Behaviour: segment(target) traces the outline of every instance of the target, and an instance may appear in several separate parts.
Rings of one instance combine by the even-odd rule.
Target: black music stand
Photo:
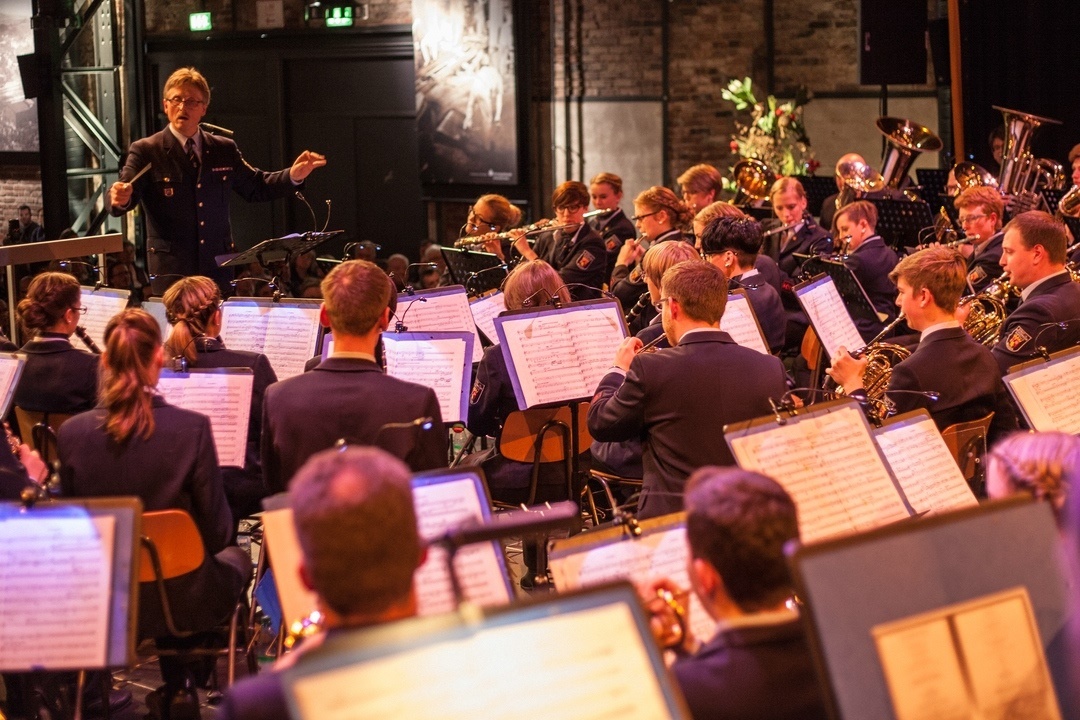
[[[924,188],[926,193],[923,197],[938,195],[944,195],[946,187],[949,170],[934,168],[915,168],[917,183]]]
[[[836,181],[833,176],[826,176],[800,175],[795,177],[802,184],[807,197],[807,211],[815,217],[819,217],[824,200],[837,192]]]
[[[273,299],[277,302],[282,296],[279,278],[282,268],[291,264],[292,259],[315,249],[332,238],[344,233],[343,229],[326,232],[314,231],[265,240],[245,251],[216,256],[215,260],[220,268],[231,268],[245,266],[256,262],[272,275],[271,285],[274,289]]]
[[[879,212],[876,230],[886,243],[897,250],[918,245],[920,232],[925,228],[933,226],[933,217],[929,204],[925,201],[896,200],[892,199],[870,199]]]
[[[441,247],[441,252],[453,283],[463,285],[471,296],[479,295],[486,291],[499,288],[507,273],[505,262],[495,254],[463,248]]]
[[[1059,203],[1064,195],[1068,192],[1068,188],[1056,189],[1044,188],[1041,192],[1047,204],[1049,213],[1055,214]],[[1061,218],[1069,229],[1073,237],[1073,243],[1080,239],[1080,218],[1062,216]]]
[[[808,275],[815,276],[824,273],[831,277],[845,305],[854,319],[861,318],[879,324],[883,322],[874,308],[861,284],[849,268],[840,261],[823,256],[798,256],[806,258],[803,266]]]

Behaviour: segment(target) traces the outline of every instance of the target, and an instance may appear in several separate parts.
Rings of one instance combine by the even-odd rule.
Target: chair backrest
[[[145,541],[140,553],[139,582],[155,582],[156,574],[152,554],[146,546],[147,542],[155,549],[160,565],[161,579],[166,580],[194,571],[202,565],[205,553],[201,537],[192,517],[185,511],[177,509],[145,512],[142,518],[142,533]]]
[[[983,484],[985,469],[982,459],[986,452],[986,439],[995,413],[991,412],[983,418],[951,425],[942,430],[942,437],[966,479],[976,495],[983,495]]]
[[[568,405],[555,408],[532,409],[513,412],[506,418],[499,439],[499,446],[501,454],[508,459],[519,462],[532,463],[536,458],[536,437],[546,425],[552,425],[545,434],[540,449],[540,462],[560,462],[566,459],[564,449],[564,438],[569,439],[569,432],[572,427],[571,409]],[[591,447],[592,439],[587,428],[585,420],[587,405],[582,405],[579,409],[578,434],[578,447],[583,450]]]
[[[16,406],[15,410],[21,438],[32,450],[37,450],[46,464],[56,457],[56,437],[60,427],[74,414],[30,411]]]

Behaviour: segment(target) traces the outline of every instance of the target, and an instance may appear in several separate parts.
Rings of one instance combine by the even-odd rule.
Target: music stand
[[[878,313],[870,301],[865,291],[850,269],[840,261],[823,256],[802,256],[796,253],[797,257],[806,258],[803,266],[807,273],[815,278],[823,272],[832,278],[843,301],[854,319],[859,318],[870,321],[876,324],[883,322]]]
[[[949,170],[934,168],[916,168],[916,177],[918,185],[922,186],[926,191],[926,195],[932,196],[945,194]]]
[[[816,176],[800,175],[795,177],[802,185],[807,198],[807,212],[819,218],[824,200],[830,196],[837,193],[836,182],[834,176]]]
[[[929,204],[925,201],[882,199],[869,199],[878,210],[877,232],[888,245],[898,250],[905,247],[912,247],[919,244],[919,233],[925,228],[933,226],[933,218]]]
[[[271,265],[289,265],[292,259],[315,249],[334,237],[344,233],[343,229],[326,232],[313,231],[300,234],[292,234],[277,238],[265,240],[245,251],[216,256],[215,260],[220,268],[230,268],[248,265],[256,262],[273,275],[272,285],[275,289],[273,297],[276,300],[281,298],[280,284],[278,280],[280,273],[271,269]]]
[[[481,252],[465,248],[455,248],[441,247],[440,249],[453,283],[463,285],[471,297],[498,288],[507,274],[506,264],[494,253]],[[501,267],[501,272],[497,271]]]
[[[1046,202],[1048,207],[1048,211],[1054,214],[1062,198],[1068,190],[1068,188],[1057,189],[1043,188],[1042,195]],[[1080,239],[1080,218],[1065,216],[1060,217],[1072,233],[1073,239],[1073,243]]]

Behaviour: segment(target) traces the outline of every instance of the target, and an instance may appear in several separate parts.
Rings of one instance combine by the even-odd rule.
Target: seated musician
[[[520,224],[522,217],[522,211],[501,194],[485,194],[480,197],[469,210],[466,221],[459,231],[459,238],[489,236],[497,235]],[[509,238],[499,241],[493,241],[485,250],[496,253],[501,257],[508,256],[512,243]],[[420,255],[422,262],[428,262],[430,256],[425,248]],[[443,262],[438,246],[433,246],[439,262]]]
[[[569,290],[574,301],[598,297],[605,281],[606,263],[606,250],[600,235],[583,219],[590,200],[588,189],[582,182],[568,181],[559,185],[552,194],[552,205],[556,218],[556,229],[540,234],[531,247],[522,230],[515,238],[514,247],[527,261],[542,259],[556,270]]]
[[[1080,185],[1080,144],[1078,144],[1073,146],[1068,155],[1068,160],[1071,171],[1071,181],[1073,185]]]
[[[247,446],[244,468],[222,467],[222,476],[233,519],[239,519],[260,511],[260,500],[267,495],[263,480],[259,452],[263,399],[267,386],[278,381],[267,357],[261,353],[227,349],[220,338],[222,318],[220,289],[215,281],[205,276],[189,276],[176,281],[164,294],[163,301],[172,328],[164,344],[168,358],[178,361],[182,357],[189,368],[249,368],[254,372]]]
[[[306,638],[296,650],[279,660],[274,670],[243,680],[229,689],[215,715],[222,720],[274,720],[290,716],[279,671],[304,661],[304,654],[319,646],[324,639],[353,628],[370,627],[414,616],[418,605],[412,579],[426,552],[419,537],[408,468],[399,460],[375,447],[349,447],[343,451],[329,450],[318,453],[302,466],[290,487],[290,503],[301,554],[299,573],[304,584],[315,593],[324,634]]]
[[[343,439],[350,444],[369,444],[381,447],[404,460],[415,471],[447,466],[447,440],[435,391],[430,388],[385,375],[375,358],[376,346],[391,317],[390,303],[396,300],[392,282],[377,265],[363,260],[345,261],[333,269],[322,282],[323,298],[319,321],[332,329],[334,345],[332,354],[309,372],[269,385],[263,401],[261,451],[264,479],[270,493],[285,490],[293,474],[311,456]],[[430,418],[430,428],[426,428],[424,420]]]
[[[823,202],[820,217],[820,227],[825,228],[834,228],[835,222],[835,214],[839,209],[846,184],[843,176],[848,173],[853,166],[861,165],[866,166],[865,158],[856,153],[847,153],[838,160],[835,169],[835,179],[838,192],[827,197]],[[849,189],[848,192],[853,194],[855,199],[905,199],[902,191],[889,187],[884,187],[877,190],[859,192]],[[838,249],[840,245],[839,239],[833,231],[834,247]],[[910,182],[910,178],[904,177],[902,184]]]
[[[749,217],[738,207],[728,202],[718,201],[707,206],[695,215],[693,221],[694,238],[700,237],[706,225],[715,219],[722,217]],[[758,253],[754,266],[766,282],[780,293],[782,289],[781,272],[775,260],[766,254]]]
[[[969,293],[976,293],[983,290],[1001,274],[1000,261],[1004,234],[1001,230],[1004,204],[1001,194],[996,188],[980,186],[966,189],[955,198],[954,205],[958,211],[959,221],[967,239],[971,241],[971,254],[967,260],[967,280]],[[968,246],[961,246],[962,251]]]
[[[607,256],[607,263],[604,277],[606,281],[611,275],[620,249],[625,241],[636,237],[636,230],[633,223],[625,214],[620,206],[623,194],[621,177],[612,173],[603,172],[592,178],[589,188],[593,206],[596,210],[610,210],[609,215],[592,218],[589,222],[591,226],[603,239]]]
[[[717,622],[717,633],[700,645],[690,632],[685,633],[672,670],[694,720],[725,718],[771,718],[775,720],[808,720],[827,717],[809,646],[793,600],[793,583],[784,553],[784,544],[799,537],[797,513],[793,500],[777,482],[761,474],[734,468],[705,467],[696,471],[688,481],[686,493],[686,535],[690,557],[688,570],[692,587],[709,616]],[[656,596],[660,590],[678,595],[687,593],[666,578],[653,581],[645,601],[655,618],[654,627],[672,622],[664,602]]]
[[[691,167],[677,178],[683,201],[690,209],[692,213],[696,214],[712,203],[718,200],[723,190],[723,183],[721,174],[714,166],[706,164],[699,164]]]
[[[689,260],[669,268],[662,277],[660,305],[663,327],[672,348],[656,353],[636,354],[643,344],[639,338],[626,338],[617,351],[613,368],[600,381],[589,410],[588,427],[596,441],[616,441],[643,438],[643,486],[637,509],[640,517],[652,517],[681,510],[683,485],[693,470],[705,465],[734,465],[734,459],[719,434],[724,425],[765,415],[771,411],[770,398],[778,398],[786,391],[785,370],[778,359],[738,345],[718,326],[727,301],[728,281],[712,264]]]
[[[784,346],[786,330],[786,318],[783,304],[777,291],[769,285],[755,267],[755,262],[762,243],[762,231],[759,223],[750,218],[721,217],[711,221],[697,238],[697,244],[703,258],[721,270],[729,280],[729,285],[732,289],[743,288],[765,335],[771,353],[778,353]]]
[[[1021,305],[1004,320],[999,342],[991,349],[1003,375],[1010,367],[1046,353],[1052,353],[1077,345],[1080,341],[1080,284],[1073,282],[1065,266],[1066,234],[1064,225],[1048,213],[1041,211],[1028,211],[1018,215],[1006,225],[1002,248],[1001,265],[1008,274],[1010,282],[1021,290]]]
[[[896,315],[895,299],[896,288],[889,275],[898,262],[897,255],[876,232],[877,208],[869,201],[857,201],[837,210],[834,221],[835,247],[844,253],[843,261],[861,285],[873,307],[879,315],[879,322],[874,322],[861,317],[854,317],[855,323],[863,338],[868,341],[877,335]]]
[[[987,455],[986,475],[988,496],[993,500],[1019,493],[1025,493],[1050,504],[1059,527],[1063,527],[1068,496],[1080,486],[1080,439],[1076,435],[1053,431],[1013,433],[996,443]]]
[[[807,211],[807,199],[803,185],[795,177],[782,177],[772,185],[769,196],[772,208],[781,226],[789,228],[781,233],[772,234],[766,244],[767,252],[779,265],[783,280],[790,281],[798,276],[803,261],[795,255],[817,255],[830,253],[834,245],[827,231],[816,223]]]
[[[887,394],[898,414],[925,407],[940,430],[960,422],[976,420],[994,412],[990,437],[995,437],[1016,428],[1015,413],[990,351],[968,335],[954,318],[955,308],[966,286],[964,258],[955,249],[931,247],[904,258],[889,275],[898,287],[896,302],[911,329],[921,333],[917,350],[892,368]],[[828,373],[848,393],[858,397],[863,387],[867,361],[865,357],[856,359],[841,347]],[[920,394],[928,391],[938,394],[936,402]]]
[[[49,470],[36,450],[32,450],[24,443],[20,443],[17,438],[8,437],[9,452],[4,452],[0,448],[0,500],[7,501],[19,500],[23,491],[27,488],[45,483],[48,479]]]

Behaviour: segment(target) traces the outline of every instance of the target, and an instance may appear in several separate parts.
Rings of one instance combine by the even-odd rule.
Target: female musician
[[[78,413],[94,408],[97,396],[98,360],[94,355],[74,347],[70,341],[85,311],[81,303],[81,289],[74,276],[59,272],[43,272],[31,281],[26,297],[17,306],[18,316],[26,332],[34,337],[19,351],[26,354],[27,360],[14,396],[14,405],[29,411],[57,413]]]
[[[782,177],[772,185],[769,196],[773,211],[778,219],[781,227],[788,227],[785,231],[772,235],[763,250],[776,260],[780,268],[783,280],[790,280],[799,274],[802,262],[797,255],[817,255],[831,252],[833,244],[828,232],[816,224],[807,211],[808,201],[802,183],[793,177]]]
[[[992,500],[1018,493],[1027,493],[1050,504],[1059,526],[1063,523],[1068,493],[1080,486],[1080,437],[1060,432],[1017,432],[1009,435],[995,445],[988,455],[986,492]]]
[[[165,360],[158,323],[150,314],[138,309],[127,309],[111,319],[106,327],[104,352],[101,358],[101,406],[74,417],[61,427],[58,442],[62,489],[68,497],[139,496],[146,511],[181,509],[190,513],[199,530],[206,553],[202,566],[192,573],[167,581],[175,622],[181,628],[204,632],[227,619],[251,576],[251,559],[233,543],[234,525],[223,490],[209,418],[200,414],[171,406],[153,391]],[[161,656],[160,664],[165,685],[147,705],[161,705],[172,709],[197,710],[197,697],[184,661],[177,657]],[[140,637],[167,636],[156,592],[149,588],[141,593],[139,627]]]
[[[612,173],[602,172],[591,179],[589,191],[595,210],[611,210],[608,215],[594,218],[589,221],[591,226],[601,237],[604,242],[607,255],[607,265],[604,277],[609,279],[620,249],[625,240],[636,238],[636,228],[620,207],[623,195],[622,180],[619,176]]]
[[[227,349],[219,337],[222,324],[221,297],[218,284],[206,276],[190,276],[177,281],[165,293],[163,299],[167,316],[172,328],[164,344],[167,358],[186,361],[188,368],[251,368],[254,374],[246,455],[244,468],[224,467],[222,473],[225,490],[234,518],[245,517],[260,510],[260,501],[266,494],[261,472],[260,453],[262,402],[266,387],[278,380],[266,355],[247,351]]]
[[[635,214],[633,220],[640,234],[637,240],[627,240],[620,250],[610,281],[612,291],[620,301],[624,310],[629,312],[648,291],[640,269],[635,266],[650,245],[673,240],[687,240],[681,229],[688,227],[693,217],[691,210],[666,187],[654,186],[638,194],[634,201]],[[651,304],[646,304],[640,314],[629,323],[630,331],[634,333],[645,327],[656,313]]]
[[[487,194],[480,197],[469,210],[466,222],[459,231],[459,238],[491,236],[488,242],[482,246],[486,252],[496,253],[502,259],[510,254],[511,239],[499,239],[494,237],[520,224],[522,217],[522,211],[503,196],[495,194]]]
[[[680,187],[683,200],[693,213],[699,212],[720,197],[723,187],[721,173],[714,167],[707,164],[698,164],[690,168],[677,178]]]

